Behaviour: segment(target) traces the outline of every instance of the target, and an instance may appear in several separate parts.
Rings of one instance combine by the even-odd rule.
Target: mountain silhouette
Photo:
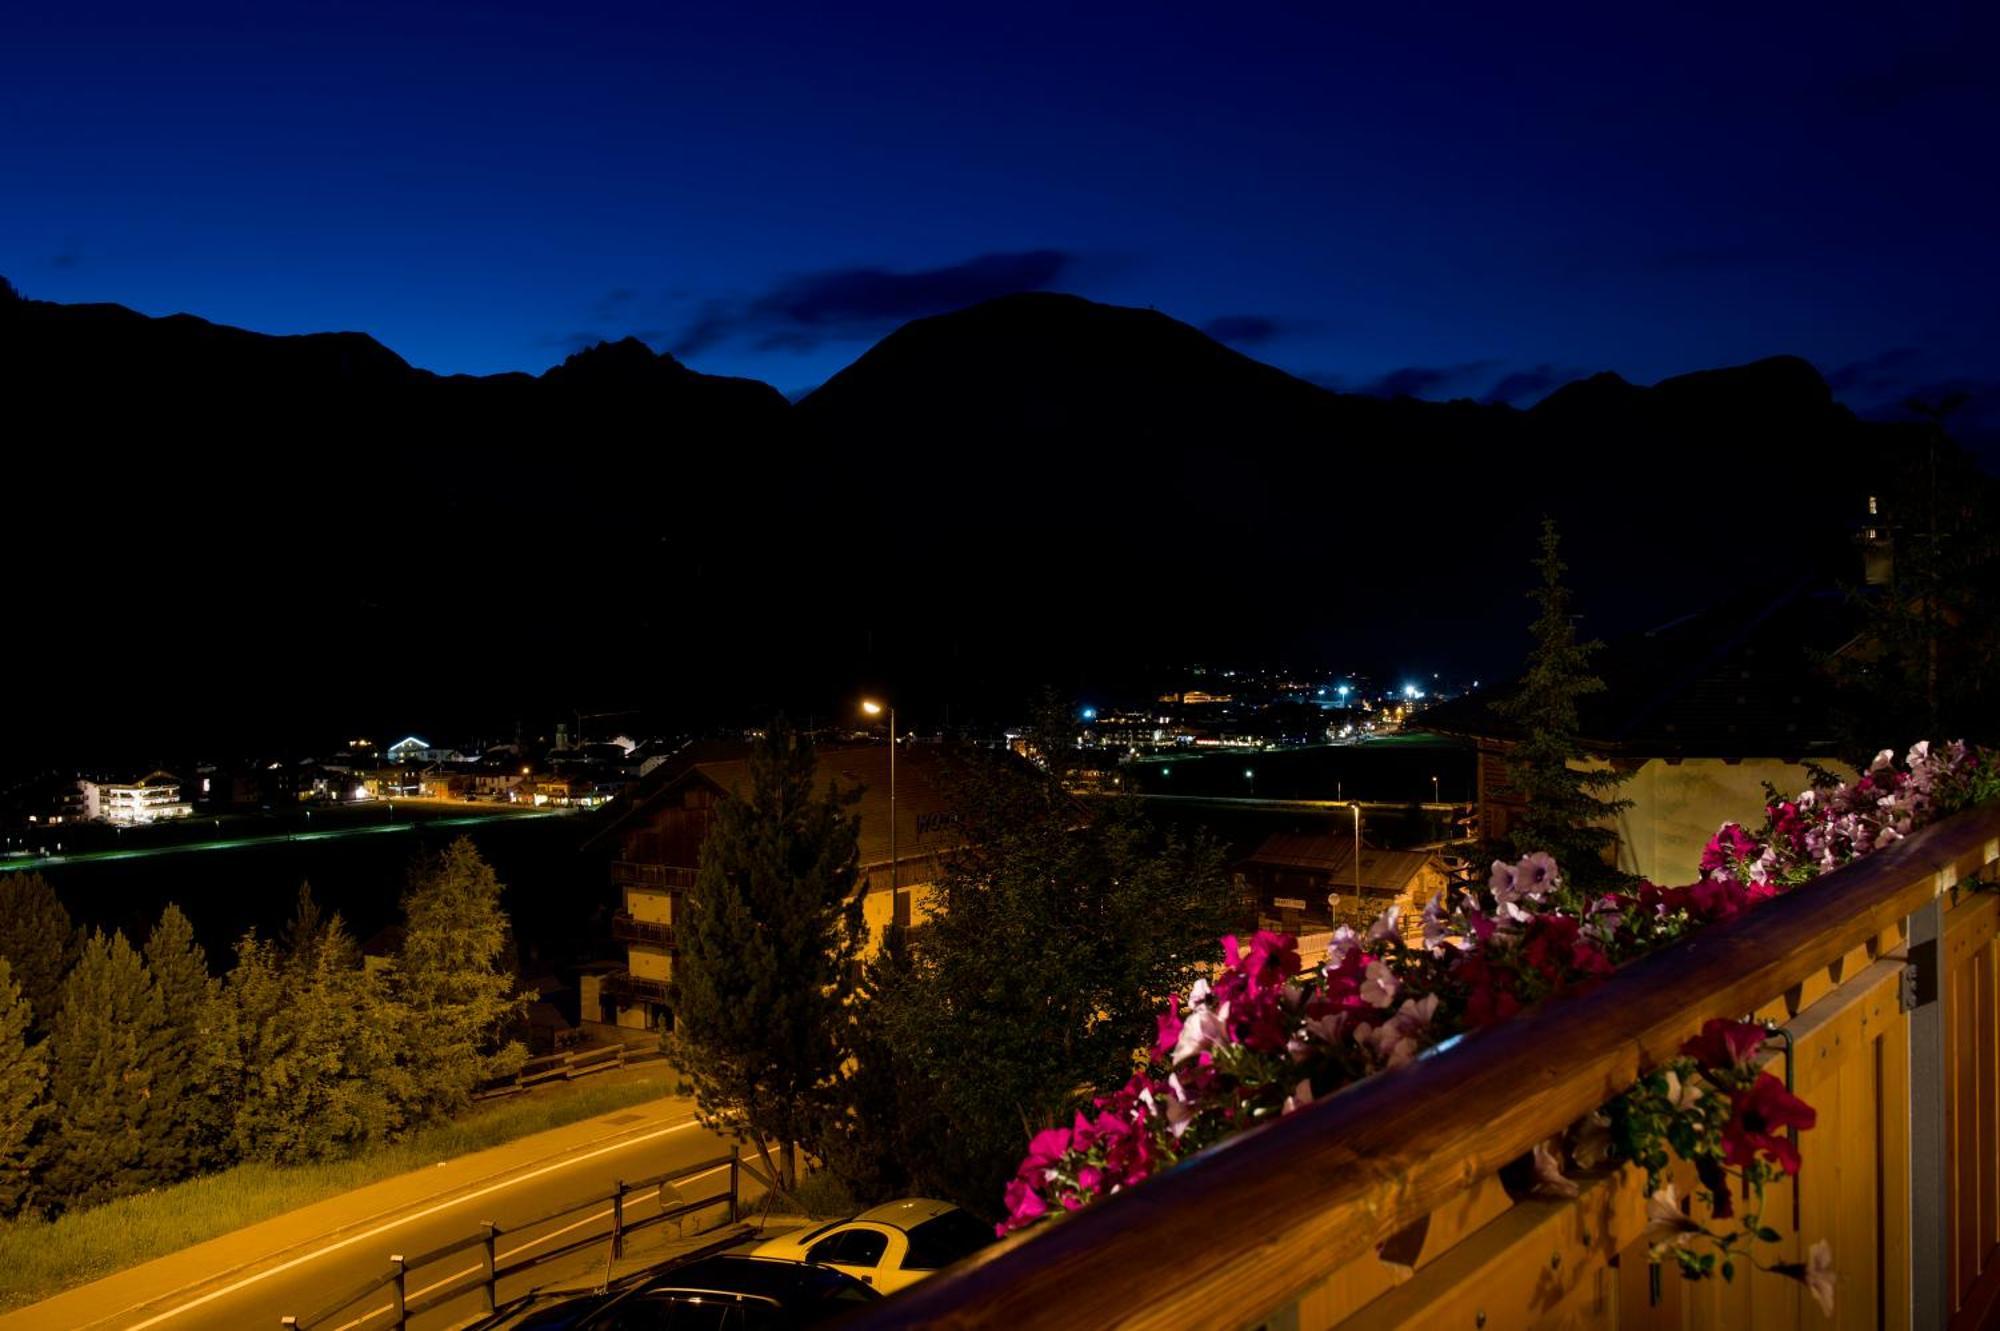
[[[902,326],[796,405],[764,383],[702,374],[629,338],[580,351],[540,375],[436,376],[359,333],[276,336],[114,307],[0,298],[0,362],[17,451],[13,543],[28,556],[17,596],[37,646],[22,658],[48,699],[93,704],[108,731],[214,723],[249,709],[253,730],[401,718],[439,728],[508,710],[594,706],[662,695],[747,706],[836,697],[864,676],[901,681],[909,698],[974,708],[1046,680],[1077,688],[1159,661],[1280,657],[1362,668],[1506,671],[1519,658],[1533,533],[1545,512],[1561,522],[1587,632],[1645,627],[1781,571],[1845,573],[1871,478],[1913,438],[1908,428],[1857,421],[1807,362],[1785,356],[1639,386],[1605,373],[1560,388],[1533,408],[1337,394],[1242,355],[1167,315],[1052,294],[1015,295]],[[105,687],[134,651],[162,660],[187,707],[163,720],[154,701]],[[332,680],[290,697],[278,678]]]

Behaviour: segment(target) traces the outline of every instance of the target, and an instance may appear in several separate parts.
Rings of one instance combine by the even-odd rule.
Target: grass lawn
[[[405,1140],[354,1158],[297,1166],[250,1163],[46,1222],[26,1221],[0,1226],[0,1310],[18,1307],[217,1236],[367,1184],[675,1092],[679,1074],[662,1062],[647,1067],[542,1089],[515,1099],[477,1108],[458,1120],[424,1129]]]

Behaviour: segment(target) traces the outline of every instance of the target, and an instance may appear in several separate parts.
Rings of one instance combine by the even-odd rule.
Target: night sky
[[[11,5],[0,64],[0,269],[28,296],[184,312],[268,332],[362,329],[418,365],[441,371],[541,370],[575,348],[629,332],[705,371],[756,376],[794,394],[818,384],[901,321],[1013,290],[1051,289],[1164,310],[1288,370],[1340,388],[1530,402],[1564,379],[1607,367],[1638,381],[1779,352],[1804,354],[1861,410],[1953,386],[1984,393],[1973,417],[2000,426],[1996,19],[1993,4],[1589,6],[569,4],[60,4]]]

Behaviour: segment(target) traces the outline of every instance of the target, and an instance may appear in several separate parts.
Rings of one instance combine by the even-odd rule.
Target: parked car
[[[956,1206],[935,1200],[908,1198],[879,1205],[848,1219],[771,1239],[752,1250],[755,1256],[830,1267],[889,1295],[996,1241],[992,1227]]]
[[[722,1254],[697,1259],[633,1281],[609,1292],[549,1295],[515,1303],[469,1331],[679,1331],[791,1331],[824,1323],[881,1298],[872,1287],[835,1269],[737,1254]]]

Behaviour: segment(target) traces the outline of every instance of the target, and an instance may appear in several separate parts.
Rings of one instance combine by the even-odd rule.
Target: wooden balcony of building
[[[1733,920],[1630,964],[1588,996],[1554,1001],[1240,1136],[1107,1202],[1024,1233],[880,1305],[858,1324],[872,1328],[1135,1328],[1287,1331],[1563,1327],[1887,1328],[1923,1331],[1991,1326],[2000,1314],[2000,1069],[2000,893],[1977,890],[2000,858],[2000,807],[1966,811]],[[1774,1018],[1790,1033],[1796,1091],[1818,1110],[1798,1178],[1772,1185],[1764,1218],[1782,1232],[1761,1261],[1802,1260],[1816,1239],[1830,1241],[1837,1277],[1835,1318],[1827,1320],[1799,1282],[1758,1270],[1693,1284],[1649,1263],[1643,1173],[1631,1168],[1584,1179],[1574,1200],[1509,1196],[1499,1172],[1663,1063],[1710,1017]]]
[[[614,885],[647,887],[663,890],[679,889],[684,890],[694,887],[696,870],[689,867],[622,861],[612,861],[611,875]]]
[[[671,989],[669,981],[631,975],[625,972],[615,972],[604,976],[601,982],[603,993],[615,1002],[627,1006],[649,1003],[666,1005],[671,1003]]]
[[[611,932],[614,939],[627,944],[636,944],[672,951],[676,950],[675,931],[671,925],[661,922],[638,919],[625,912],[619,912],[612,917]]]

